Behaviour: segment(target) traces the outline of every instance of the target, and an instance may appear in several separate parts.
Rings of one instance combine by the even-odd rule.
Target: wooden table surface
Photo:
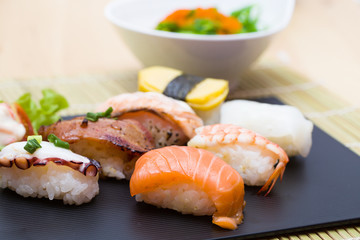
[[[0,80],[5,79],[20,78],[25,80],[29,78],[56,76],[60,75],[97,74],[118,71],[125,69],[139,69],[141,65],[126,47],[110,24],[103,16],[103,9],[108,0],[0,0]],[[287,29],[275,37],[271,45],[259,60],[255,66],[263,64],[284,64],[306,76],[313,81],[325,86],[350,103],[356,106],[360,106],[360,96],[358,92],[360,85],[360,0],[298,0],[296,6],[293,18]]]

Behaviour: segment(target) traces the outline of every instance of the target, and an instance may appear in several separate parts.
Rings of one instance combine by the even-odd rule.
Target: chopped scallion
[[[69,149],[70,147],[69,143],[64,141],[63,141],[56,136],[57,135],[51,134],[49,135],[48,136],[48,141],[52,143],[57,147],[66,148],[64,149]]]
[[[88,112],[86,116],[86,119],[90,121],[96,122],[97,121],[99,117],[96,113]]]
[[[42,136],[40,135],[31,135],[33,136],[28,136],[27,138],[27,142],[28,141],[32,139],[38,140],[36,141],[40,144],[42,141]]]
[[[110,107],[104,112],[100,112],[96,113],[90,112],[87,113],[86,118],[87,119],[90,121],[95,122],[100,118],[110,118],[111,116],[111,112],[112,114],[113,109],[114,108]]]
[[[24,145],[24,149],[28,152],[32,154],[39,148],[41,148],[41,146],[38,141],[35,138],[31,138],[33,139],[28,140],[25,146]]]
[[[104,116],[102,117],[109,117],[107,118],[111,117],[111,112],[112,114],[113,109],[114,108],[110,107],[104,112]]]

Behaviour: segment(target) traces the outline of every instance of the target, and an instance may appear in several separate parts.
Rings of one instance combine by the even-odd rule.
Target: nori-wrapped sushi
[[[219,110],[221,105],[227,96],[229,91],[229,85],[227,80],[201,77],[186,74],[179,70],[171,68],[159,66],[152,66],[139,71],[138,78],[138,90],[146,92],[158,92],[170,97],[180,100],[186,101],[204,121],[206,125],[219,122]]]

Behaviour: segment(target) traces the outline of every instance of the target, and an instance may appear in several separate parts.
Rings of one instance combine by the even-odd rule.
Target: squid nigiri
[[[250,130],[242,128],[238,126],[230,124],[216,124],[202,127],[196,129],[197,135],[188,142],[188,146],[205,149],[212,152],[229,164],[240,173],[246,185],[255,186],[259,186],[263,185],[259,192],[267,191],[266,195],[272,190],[278,178],[283,176],[287,164],[289,160],[285,151],[276,144]]]
[[[255,101],[243,100],[233,100],[227,102],[222,105],[220,123],[227,124],[234,124],[251,130],[263,136],[282,147],[289,156],[294,156],[299,154],[304,157],[308,156],[312,143],[312,139],[313,123],[305,118],[303,114],[296,107],[288,105],[261,103]]]
[[[157,148],[172,145],[185,145],[190,138],[195,135],[195,129],[203,125],[203,121],[194,112],[189,105],[184,102],[168,97],[159,93],[149,92],[135,92],[122,94],[112,97],[99,106],[95,111],[103,112],[110,107],[113,107],[112,117],[116,117],[119,119],[133,119],[137,120],[145,126],[151,133],[154,139]]]
[[[52,143],[42,141],[39,148],[31,154],[25,148],[27,142],[23,141],[7,145],[0,153],[0,188],[8,188],[25,197],[36,197],[40,198],[45,197],[51,200],[56,199],[62,200],[66,204],[74,204],[78,205],[88,202],[99,193],[98,176],[99,176],[100,164],[94,160],[76,154],[67,149],[57,147]]]
[[[245,205],[244,198],[244,183],[239,173],[235,171],[232,167],[210,152],[205,150],[184,146],[171,146],[153,150],[148,152],[138,159],[136,163],[134,172],[130,180],[130,192],[132,196],[136,195],[136,200],[145,202],[159,207],[168,208],[178,211],[184,214],[205,215],[212,215],[212,222],[220,227],[228,229],[236,229],[243,219],[243,210]]]

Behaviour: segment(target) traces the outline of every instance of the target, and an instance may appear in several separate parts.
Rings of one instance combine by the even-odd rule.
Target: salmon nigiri
[[[171,146],[149,151],[139,158],[136,163],[134,172],[130,180],[130,192],[132,196],[136,195],[136,200],[145,202],[159,207],[168,208],[178,211],[184,214],[205,215],[212,215],[212,222],[220,227],[233,230],[242,222],[243,216],[243,209],[245,205],[244,198],[244,184],[240,174],[229,165],[209,151],[185,146]]]

